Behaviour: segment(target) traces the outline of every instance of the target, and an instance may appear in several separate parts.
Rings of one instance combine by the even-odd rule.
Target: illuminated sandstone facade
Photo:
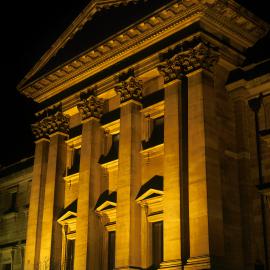
[[[242,70],[242,76],[230,78],[229,74],[243,63],[245,50],[256,43],[269,29],[268,25],[232,1],[169,1],[162,5],[150,0],[145,5],[157,6],[146,17],[136,19],[129,26],[74,56],[65,54],[65,50],[89,27],[97,14],[102,14],[104,9],[136,12],[136,5],[143,5],[140,1],[97,1],[92,1],[19,84],[19,91],[40,103],[43,108],[37,115],[37,121],[33,126],[36,144],[26,243],[25,270],[41,269],[94,269],[252,269],[269,265],[269,209],[267,205],[269,176],[269,143],[270,81],[269,72],[255,78],[245,77],[249,70]],[[68,57],[68,61],[55,63],[59,53]],[[257,129],[264,130],[262,136],[255,132],[255,113]],[[261,151],[257,156],[256,139],[259,143]],[[132,2],[125,7],[121,6],[122,2]]]

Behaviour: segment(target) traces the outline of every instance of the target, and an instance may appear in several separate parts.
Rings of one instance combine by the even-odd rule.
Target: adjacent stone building
[[[65,270],[147,269],[269,269],[270,249],[269,194],[270,172],[270,85],[269,60],[244,67],[245,52],[267,33],[270,26],[233,1],[212,0],[200,1],[191,0],[173,1],[91,0],[88,5],[18,85],[18,91],[40,103],[41,109],[38,113],[33,129],[36,140],[24,262],[24,270],[67,269]]]
[[[0,175],[0,270],[19,270],[23,269],[26,237],[28,212],[33,168],[33,157],[30,157],[9,166],[0,169]]]

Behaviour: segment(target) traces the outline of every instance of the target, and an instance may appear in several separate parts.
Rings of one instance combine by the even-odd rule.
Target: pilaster
[[[95,205],[101,192],[100,176],[99,178],[100,170],[98,164],[98,160],[101,153],[101,140],[102,136],[99,121],[102,114],[102,101],[97,98],[93,92],[88,95],[85,94],[81,95],[81,101],[78,105],[78,109],[80,110],[83,124],[82,133],[82,139],[81,152],[79,186],[77,216],[77,226],[75,246],[75,254],[74,269],[77,270],[86,269],[97,270],[101,269],[102,256],[101,251],[102,236],[101,225],[94,211]]]
[[[241,217],[242,228],[243,242],[244,269],[254,269],[254,261],[256,261],[255,254],[256,253],[254,245],[249,243],[255,243],[255,233],[253,228],[254,212],[250,209],[253,209],[254,191],[254,184],[251,178],[250,170],[251,166],[250,158],[251,154],[249,148],[249,142],[248,135],[250,130],[248,116],[248,97],[246,93],[246,89],[242,87],[230,93],[233,104],[235,115],[236,128],[236,132],[237,150],[238,154],[237,158],[238,162],[238,173],[240,197]]]
[[[135,200],[141,184],[140,165],[141,130],[141,114],[140,116],[141,105],[139,101],[141,99],[142,91],[142,84],[137,78],[133,77],[121,82],[116,88],[116,91],[121,94],[120,133],[119,158],[119,174],[117,186],[117,200],[116,245],[116,262],[115,269],[140,269],[141,263],[140,253],[141,247],[141,211],[140,207]]]

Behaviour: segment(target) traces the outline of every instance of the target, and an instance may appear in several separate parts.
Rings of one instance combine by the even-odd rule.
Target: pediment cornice
[[[225,2],[220,0],[206,1],[189,0],[176,3],[175,1],[168,7],[159,10],[139,23],[133,25],[90,49],[76,58],[34,81],[22,87],[23,82],[17,87],[21,92],[38,102],[42,102],[68,88],[88,78],[126,58],[150,46],[192,24],[199,21],[202,28],[216,32],[231,40],[231,45],[241,51],[251,46],[268,31],[269,25],[265,23],[232,1]],[[92,1],[90,4],[95,2],[97,7],[98,3],[116,5],[123,1],[107,1]],[[60,37],[54,46],[57,47],[63,44]],[[88,18],[87,15],[81,15],[80,20],[84,19]],[[37,64],[32,71],[37,70],[40,68]],[[67,31],[71,33],[74,26]],[[31,77],[31,70],[27,77]],[[86,13],[90,11],[90,5]],[[76,25],[79,26],[79,20]]]
[[[60,49],[64,47],[67,42],[75,36],[77,32],[81,30],[87,21],[91,20],[95,14],[99,12],[103,9],[107,9],[113,7],[117,7],[122,4],[126,5],[131,2],[134,3],[138,2],[140,0],[92,0],[85,8],[76,18],[71,24],[59,37],[54,43],[49,50],[48,49],[45,53],[29,72],[25,76],[18,86],[19,88],[22,86],[48,62],[50,58],[52,58]]]

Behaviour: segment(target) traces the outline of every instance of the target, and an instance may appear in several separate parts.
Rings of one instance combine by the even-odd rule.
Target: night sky
[[[12,1],[4,1],[5,5],[1,3],[1,55],[3,59],[1,69],[1,98],[0,115],[1,127],[0,132],[1,136],[0,165],[5,166],[33,154],[34,148],[33,139],[30,126],[34,121],[34,113],[38,107],[34,102],[19,94],[16,88],[17,84],[50,46],[87,4],[90,0],[77,0],[73,1],[59,0],[47,0],[45,1]],[[270,23],[269,10],[267,6],[267,1],[256,2],[252,0],[241,0],[240,2],[255,13]],[[267,43],[258,45],[262,47],[270,47],[269,38]],[[264,52],[260,48],[259,52],[264,56]],[[251,50],[249,54],[255,57]],[[258,4],[255,7],[254,3]]]

